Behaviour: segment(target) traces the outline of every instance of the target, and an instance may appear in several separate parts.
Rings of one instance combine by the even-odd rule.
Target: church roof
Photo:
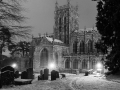
[[[54,38],[54,42],[59,43],[63,43],[61,40],[55,39]],[[53,42],[53,38],[49,37],[46,37],[47,40],[51,42]]]

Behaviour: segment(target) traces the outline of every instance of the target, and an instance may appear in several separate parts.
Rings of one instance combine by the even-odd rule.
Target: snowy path
[[[79,89],[79,88],[76,83],[77,80],[85,76],[83,75],[85,74],[81,74],[79,75],[75,75],[67,76],[67,78],[63,80],[62,81],[67,85],[71,87],[72,89],[73,90]]]
[[[86,76],[82,77],[80,79],[78,78],[75,80],[73,84],[75,84],[75,90],[120,90],[120,83],[115,82],[111,81],[108,81],[104,79],[98,77],[90,76]]]

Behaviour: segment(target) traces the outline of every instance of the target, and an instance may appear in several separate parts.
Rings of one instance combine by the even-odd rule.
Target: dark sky
[[[34,36],[38,36],[38,33],[42,33],[41,34],[48,32],[48,33],[52,33],[53,31],[54,20],[54,16],[55,4],[56,0],[26,0],[28,1],[23,4],[23,5],[26,9],[26,13],[25,11],[24,15],[29,18],[26,22],[28,26],[29,25],[33,27],[32,32],[32,33]],[[79,22],[80,29],[84,28],[86,26],[87,28],[91,28],[95,25],[96,21],[95,18],[97,14],[96,6],[97,2],[93,2],[92,0],[71,0],[71,3],[74,7],[77,3],[79,7],[79,15],[80,15],[79,19],[80,23]],[[57,0],[58,4],[61,5],[67,4],[67,0]]]

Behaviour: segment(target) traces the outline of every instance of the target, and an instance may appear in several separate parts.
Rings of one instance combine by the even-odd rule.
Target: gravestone
[[[44,75],[43,70],[40,70],[40,75],[38,76],[38,80],[44,80]]]
[[[56,78],[59,78],[59,73],[60,72],[56,71]]]
[[[14,77],[17,78],[19,78],[19,71],[15,71]]]
[[[21,79],[28,79],[28,76],[27,71],[23,71],[21,74]]]
[[[14,68],[13,68],[10,66],[6,66],[2,68],[1,71],[1,84],[3,85],[7,85],[14,84]]]
[[[44,69],[44,80],[48,80],[49,73],[49,69],[45,68],[47,69]]]
[[[27,79],[33,79],[33,68],[28,68],[27,71]]]
[[[53,70],[51,72],[51,81],[56,80],[56,72],[57,71]]]

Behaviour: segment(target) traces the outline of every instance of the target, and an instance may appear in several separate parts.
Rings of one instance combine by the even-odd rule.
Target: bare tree
[[[30,33],[30,29],[32,28],[29,26],[24,26],[20,23],[25,22],[23,21],[27,18],[22,15],[22,10],[23,12],[24,8],[22,8],[21,3],[23,0],[0,0],[0,60],[2,60],[2,51],[4,47],[9,45],[10,43],[14,43],[14,42],[17,37],[21,38],[25,38],[31,36]]]

